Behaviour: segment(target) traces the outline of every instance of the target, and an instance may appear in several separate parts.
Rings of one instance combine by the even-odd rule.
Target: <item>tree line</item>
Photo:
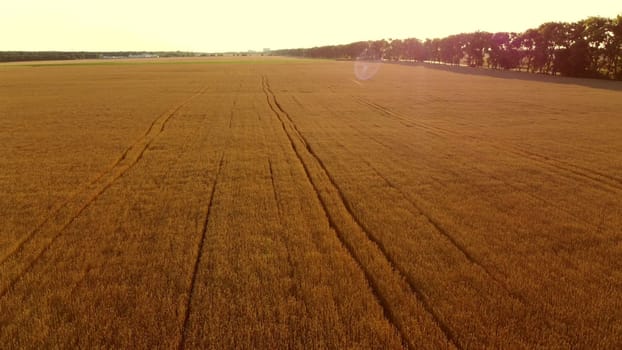
[[[194,52],[170,51],[163,52],[127,51],[101,52],[69,51],[0,51],[0,62],[36,61],[61,60],[94,59],[102,58],[107,56],[120,57],[129,57],[130,55],[151,54],[161,57],[192,57],[200,55]]]
[[[507,32],[490,33],[481,31],[470,33],[463,33],[441,38],[421,40],[414,38],[354,42],[349,44],[273,51],[272,54],[314,58],[342,59],[399,60],[442,63],[447,64],[510,70],[522,70],[534,73],[580,77],[602,78],[622,80],[622,14],[614,18],[592,17],[576,22],[549,22],[521,33]]]

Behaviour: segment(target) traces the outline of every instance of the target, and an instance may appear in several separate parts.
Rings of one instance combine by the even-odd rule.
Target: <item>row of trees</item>
[[[46,51],[39,52],[19,51],[6,51],[4,52],[0,52],[0,62],[32,61],[51,60],[63,60],[86,59],[94,59],[99,57],[98,53],[82,52],[68,52]]]
[[[0,51],[0,62],[34,61],[51,60],[65,60],[88,59],[97,59],[105,56],[126,57],[130,55],[151,54],[161,57],[193,57],[199,55],[192,52],[173,51],[175,52],[155,52],[133,51],[98,52],[59,51]]]
[[[558,22],[545,23],[538,27],[521,33],[504,32],[492,33],[484,32],[464,33],[437,39],[427,39],[423,41],[415,38],[358,42],[345,45],[328,46],[300,49],[278,50],[273,54],[317,58],[348,59],[371,59],[427,61],[456,65],[461,64],[477,67],[485,66],[496,69],[509,69],[524,70],[535,73],[581,77],[596,77],[622,80],[622,15],[615,18],[591,17],[574,23]]]

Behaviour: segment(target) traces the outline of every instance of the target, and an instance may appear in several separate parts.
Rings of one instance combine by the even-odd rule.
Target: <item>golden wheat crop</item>
[[[3,348],[414,348],[622,348],[622,129],[620,87],[614,83],[514,75],[491,77],[471,71],[385,64],[371,80],[356,81],[351,62],[311,61],[268,58],[237,60],[195,60],[133,63],[0,66],[0,342]]]

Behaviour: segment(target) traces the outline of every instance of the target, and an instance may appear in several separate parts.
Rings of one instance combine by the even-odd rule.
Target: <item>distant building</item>
[[[271,49],[269,48],[263,48],[263,53],[270,53]]]
[[[105,59],[116,59],[137,58],[159,58],[159,55],[146,53],[143,53],[139,54],[130,54],[126,56],[122,55],[107,55],[103,54],[99,56],[100,58]]]
[[[146,53],[141,53],[143,54],[130,54],[129,53],[128,58],[159,58],[159,55]]]

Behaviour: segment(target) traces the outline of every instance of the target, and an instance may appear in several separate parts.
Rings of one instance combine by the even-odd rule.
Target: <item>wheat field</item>
[[[622,91],[617,83],[508,74],[478,74],[478,70],[383,64],[371,80],[357,81],[352,62],[258,58],[157,60],[0,65],[0,342],[3,348],[326,349],[553,348],[610,349],[622,347]]]

